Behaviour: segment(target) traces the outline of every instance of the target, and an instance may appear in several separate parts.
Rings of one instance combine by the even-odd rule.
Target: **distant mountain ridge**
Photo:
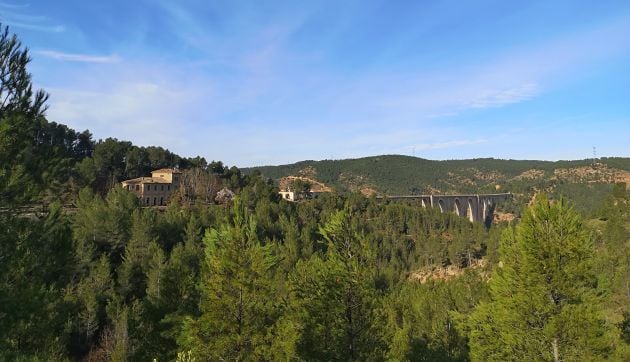
[[[278,182],[290,176],[299,176],[314,180],[339,192],[360,192],[366,195],[376,194],[383,195],[440,194],[512,192],[516,195],[512,211],[516,211],[520,206],[529,202],[534,194],[543,191],[554,197],[563,197],[571,201],[582,211],[589,212],[597,208],[604,198],[610,193],[615,182],[625,182],[630,186],[630,158],[619,157],[599,158],[595,164],[592,159],[565,161],[510,160],[489,158],[437,161],[401,155],[384,155],[354,159],[313,161],[309,160],[286,165],[254,167],[242,169],[246,174],[258,170],[262,175]]]
[[[353,159],[312,161],[308,160],[286,165],[253,167],[242,169],[247,173],[257,170],[264,176],[276,180],[289,176],[307,176],[325,184],[339,191],[360,191],[369,189],[382,194],[456,193],[481,192],[495,192],[497,187],[504,188],[524,183],[532,185],[542,182],[556,180],[563,183],[611,183],[615,181],[623,181],[630,171],[630,158],[615,157],[598,159],[594,167],[591,159],[566,161],[508,160],[489,158],[437,161],[401,155],[383,155]],[[589,168],[594,172],[587,172]]]

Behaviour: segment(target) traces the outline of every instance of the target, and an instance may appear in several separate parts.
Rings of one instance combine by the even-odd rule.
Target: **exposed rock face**
[[[225,205],[232,201],[232,198],[233,200],[235,193],[230,190],[229,189],[224,187],[224,188],[220,190],[215,198],[215,200],[217,203]]]
[[[460,268],[454,265],[450,265],[445,267],[431,267],[430,269],[426,269],[413,272],[409,275],[409,280],[425,283],[431,280],[449,280],[457,277],[463,274],[466,269],[481,269],[485,267],[486,263],[485,259],[471,259],[471,263],[468,267]]]
[[[542,170],[535,169],[532,169],[525,171],[519,175],[513,178],[515,180],[532,180],[544,178],[545,174],[546,173]]]
[[[626,184],[630,183],[630,172],[609,167],[607,165],[598,163],[591,166],[573,168],[560,168],[555,170],[553,178],[574,183],[608,183],[625,182]]]
[[[332,192],[331,188],[320,182],[312,178],[304,176],[288,176],[279,180],[279,186],[280,190],[287,190],[291,182],[297,180],[301,180],[307,182],[311,184],[311,192]]]

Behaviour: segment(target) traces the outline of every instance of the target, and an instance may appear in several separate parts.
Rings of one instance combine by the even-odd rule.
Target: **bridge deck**
[[[490,222],[496,203],[506,200],[514,196],[510,193],[495,193],[493,194],[468,194],[446,195],[399,195],[381,196],[376,198],[383,200],[417,200],[422,203],[422,207],[435,207],[439,208],[441,212],[452,212],[461,217],[466,217],[472,222],[479,221]]]
[[[495,193],[491,194],[446,194],[424,195],[397,195],[377,196],[376,199],[412,199],[429,198],[433,197],[435,198],[444,197],[455,198],[459,198],[478,197],[476,196],[485,197],[511,197],[513,193]]]

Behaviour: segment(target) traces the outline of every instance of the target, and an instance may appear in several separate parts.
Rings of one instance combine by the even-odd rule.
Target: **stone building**
[[[122,187],[136,194],[143,206],[159,206],[166,205],[171,195],[179,186],[182,172],[177,169],[166,168],[157,170],[151,172],[152,177],[140,177],[122,182]]]
[[[289,201],[297,201],[299,196],[298,193],[290,190],[282,190],[278,192],[280,194],[282,199]]]
[[[317,198],[324,192],[320,191],[315,191],[311,189],[311,190],[304,192],[297,192],[289,190],[282,190],[278,192],[282,199],[293,202],[297,201],[306,200]]]

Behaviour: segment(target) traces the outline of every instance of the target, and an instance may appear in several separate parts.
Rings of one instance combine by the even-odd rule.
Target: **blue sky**
[[[336,159],[383,154],[404,154],[433,159],[456,159],[480,157],[527,159],[580,159],[590,157],[594,145],[599,156],[630,156],[630,1],[251,1],[16,1],[0,0],[0,19],[28,45],[33,59],[30,68],[36,84],[50,93],[48,118],[80,130],[89,129],[96,139],[109,137],[130,140],[139,145],[159,145],[185,156],[197,155],[239,166],[288,163],[306,159]]]

